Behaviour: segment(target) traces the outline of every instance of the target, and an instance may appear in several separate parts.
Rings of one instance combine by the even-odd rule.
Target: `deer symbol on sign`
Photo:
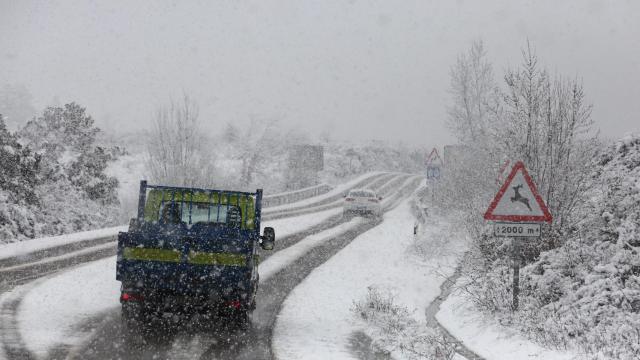
[[[532,211],[532,210],[529,204],[529,199],[521,195],[519,191],[522,187],[523,185],[521,184],[514,187],[512,187],[516,195],[510,198],[511,202],[520,202],[524,204],[530,210],[528,211]]]

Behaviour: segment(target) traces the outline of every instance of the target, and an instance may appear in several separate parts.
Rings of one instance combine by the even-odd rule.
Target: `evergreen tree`
[[[44,181],[51,182],[61,181],[63,178],[80,190],[90,199],[104,203],[117,203],[116,189],[118,184],[117,179],[107,176],[104,172],[116,151],[96,146],[96,139],[101,130],[95,126],[92,116],[86,113],[86,109],[78,104],[73,102],[60,107],[48,107],[39,118],[29,121],[20,133],[22,141],[43,156],[43,164],[41,174]]]
[[[17,203],[24,201],[29,204],[33,204],[37,203],[37,198],[35,194],[35,187],[38,182],[38,173],[40,165],[40,158],[37,154],[33,154],[29,148],[25,147],[18,143],[16,135],[8,131],[4,119],[0,115],[0,170],[0,188],[8,193],[13,201]]]
[[[108,177],[104,172],[112,158],[111,154],[102,147],[96,147],[90,152],[83,152],[70,166],[67,170],[67,174],[69,179],[73,185],[83,190],[91,200],[100,201],[106,203],[112,203],[117,202],[116,191],[118,184],[117,179],[113,177]]]

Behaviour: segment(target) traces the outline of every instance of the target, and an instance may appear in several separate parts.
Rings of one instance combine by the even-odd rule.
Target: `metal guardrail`
[[[294,202],[321,195],[327,193],[333,189],[333,187],[324,183],[319,185],[290,192],[264,196],[262,200],[262,208],[277,206]]]

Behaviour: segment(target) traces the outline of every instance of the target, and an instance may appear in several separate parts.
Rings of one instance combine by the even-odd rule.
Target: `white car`
[[[353,189],[345,196],[343,212],[344,217],[352,214],[380,216],[382,212],[381,201],[382,197],[377,196],[374,191],[366,189]]]

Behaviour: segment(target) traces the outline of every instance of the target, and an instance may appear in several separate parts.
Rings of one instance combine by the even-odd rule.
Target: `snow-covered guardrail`
[[[327,193],[333,189],[333,187],[327,184],[322,184],[314,186],[289,192],[285,192],[271,195],[264,196],[262,202],[262,207],[269,207],[281,205],[290,203],[321,195]]]
[[[100,245],[106,242],[111,241],[118,235],[118,232],[127,230],[127,225],[100,229],[34,239],[0,245],[0,268],[9,265],[13,265],[22,261],[28,261],[38,259],[33,253],[43,252],[42,257],[51,256],[55,256],[78,250],[87,246]],[[15,261],[7,261],[12,259]]]

